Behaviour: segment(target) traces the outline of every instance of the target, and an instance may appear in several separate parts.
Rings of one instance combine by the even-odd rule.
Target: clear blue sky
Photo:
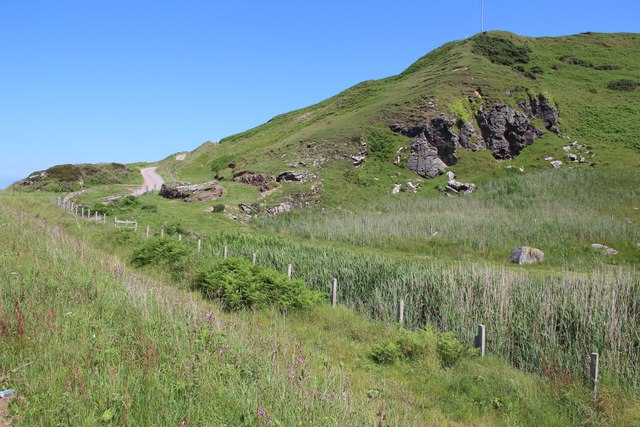
[[[62,163],[155,161],[177,151],[190,150],[207,140],[216,140],[263,123],[275,115],[318,102],[361,81],[399,73],[418,58],[447,41],[464,38],[480,31],[480,1],[349,1],[239,1],[47,0],[2,0],[0,4],[0,189],[33,171]],[[640,8],[635,1],[539,1],[485,0],[485,29],[503,29],[530,36],[571,34],[587,31],[614,32],[640,32]]]

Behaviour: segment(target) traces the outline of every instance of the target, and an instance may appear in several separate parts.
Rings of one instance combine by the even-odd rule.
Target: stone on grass
[[[543,261],[544,257],[544,253],[540,250],[536,248],[524,246],[517,249],[512,253],[510,258],[511,262],[519,264],[533,264],[538,263]]]

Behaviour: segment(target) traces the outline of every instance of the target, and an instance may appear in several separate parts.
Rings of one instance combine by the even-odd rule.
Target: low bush
[[[193,287],[201,291],[205,297],[219,300],[225,310],[234,311],[245,309],[259,309],[271,306],[284,310],[295,310],[306,309],[318,303],[321,298],[321,294],[308,288],[304,281],[296,279],[290,279],[285,275],[272,269],[254,265],[242,258],[230,258],[221,260],[200,269],[196,274],[193,280]]]
[[[213,206],[213,208],[212,212],[217,213],[219,213],[224,212],[225,208],[225,205],[223,204],[217,204]]]
[[[145,204],[140,207],[140,209],[143,211],[150,213],[157,213],[158,211],[158,207],[155,205],[149,204]]]
[[[132,260],[133,264],[139,267],[150,265],[155,265],[169,267],[175,270],[181,270],[185,265],[188,254],[187,250],[182,243],[173,239],[165,238],[146,240],[134,252]]]
[[[636,89],[640,84],[634,81],[625,79],[620,80],[612,81],[606,87],[612,90],[625,91],[632,91]]]
[[[530,50],[527,46],[518,46],[512,41],[502,37],[486,34],[481,34],[474,38],[473,52],[487,57],[491,62],[509,66],[516,64],[527,64],[530,60],[529,56]]]
[[[186,228],[182,223],[178,222],[171,222],[173,223],[165,224],[164,227],[165,233],[169,235],[186,234],[187,234],[187,230]]]

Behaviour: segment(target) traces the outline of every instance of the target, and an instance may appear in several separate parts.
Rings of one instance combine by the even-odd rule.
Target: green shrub
[[[171,222],[173,223],[165,224],[164,229],[166,234],[170,235],[183,234],[183,235],[187,233],[187,230],[183,224],[179,222]]]
[[[187,250],[182,243],[173,239],[165,238],[146,240],[141,246],[134,251],[132,260],[133,264],[139,267],[150,265],[164,266],[179,270],[184,267],[188,254]]]
[[[259,309],[271,306],[284,310],[295,310],[308,308],[318,303],[321,297],[320,293],[308,289],[303,280],[291,280],[285,275],[272,269],[254,265],[245,259],[239,258],[230,258],[221,260],[200,269],[196,274],[193,281],[193,287],[201,291],[205,297],[220,300],[224,309],[230,311],[245,309]]]
[[[390,364],[402,358],[402,354],[399,345],[394,342],[385,342],[374,345],[370,353],[370,356],[373,361],[379,364]]]
[[[117,243],[122,245],[129,244],[138,240],[136,235],[134,229],[130,228],[115,228],[114,238]]]
[[[525,64],[529,62],[529,57],[530,49],[525,46],[518,46],[512,41],[502,37],[486,34],[481,34],[474,38],[473,52],[485,56],[492,62],[504,65]]]
[[[367,139],[367,146],[368,154],[381,161],[385,161],[391,159],[395,153],[395,149],[392,138],[386,131],[374,130],[369,135]]]
[[[444,367],[450,367],[456,364],[462,358],[476,354],[477,351],[464,345],[458,341],[452,332],[440,334],[437,345],[437,351],[442,363]]]
[[[632,91],[636,89],[640,84],[634,81],[625,79],[620,80],[612,81],[606,87],[612,90],[625,91]]]
[[[140,207],[140,209],[143,211],[150,213],[157,213],[158,211],[158,209],[156,205],[149,204],[145,204]]]
[[[229,167],[229,165],[233,162],[234,158],[234,157],[229,155],[225,155],[217,158],[212,161],[210,167],[212,172],[216,173],[216,174],[225,169]]]
[[[217,213],[219,213],[224,212],[225,208],[225,205],[223,204],[217,204],[213,206],[213,208],[212,212]]]
[[[398,336],[388,341],[374,345],[369,354],[370,358],[375,362],[381,364],[389,364],[399,360],[418,360],[436,354],[436,349],[438,341],[438,333],[431,328],[427,328],[416,331],[412,331],[403,329],[398,332]]]

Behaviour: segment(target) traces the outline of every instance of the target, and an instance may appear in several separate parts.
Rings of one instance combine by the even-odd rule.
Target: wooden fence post
[[[138,223],[136,220],[134,223],[134,231],[137,232],[138,224]]]
[[[404,300],[402,299],[399,300],[398,309],[398,322],[401,324],[405,323],[404,322]]]
[[[293,278],[292,277],[292,264],[288,264],[287,271],[288,280],[289,279]]]
[[[338,285],[337,282],[337,278],[333,278],[332,291],[332,306],[334,309],[337,305],[337,289]]]
[[[103,216],[103,224],[106,224],[107,219],[107,215],[106,212]]]
[[[146,227],[146,239],[148,239],[150,235],[150,227],[148,224]]]
[[[479,326],[478,324],[478,332],[474,340],[474,347],[480,349],[480,356],[483,357],[485,356],[486,348],[486,329],[484,324],[480,324]]]
[[[255,265],[256,265],[257,257],[256,253],[253,253],[252,256],[252,264]]]
[[[181,241],[182,239],[182,235],[180,232],[178,235],[178,241]]]
[[[96,224],[98,220],[98,213],[99,212],[95,211],[95,216],[94,214],[95,220]]]
[[[198,239],[197,244],[197,254],[200,255],[201,251],[201,241],[202,240]]]
[[[84,214],[85,210],[83,205],[81,212],[81,218],[84,219]]]
[[[599,354],[594,352],[590,353],[590,379],[594,394],[594,399],[597,395],[598,388],[599,382]]]
[[[225,258],[225,260],[228,256],[228,247],[226,246],[224,246],[223,254],[223,258]]]

